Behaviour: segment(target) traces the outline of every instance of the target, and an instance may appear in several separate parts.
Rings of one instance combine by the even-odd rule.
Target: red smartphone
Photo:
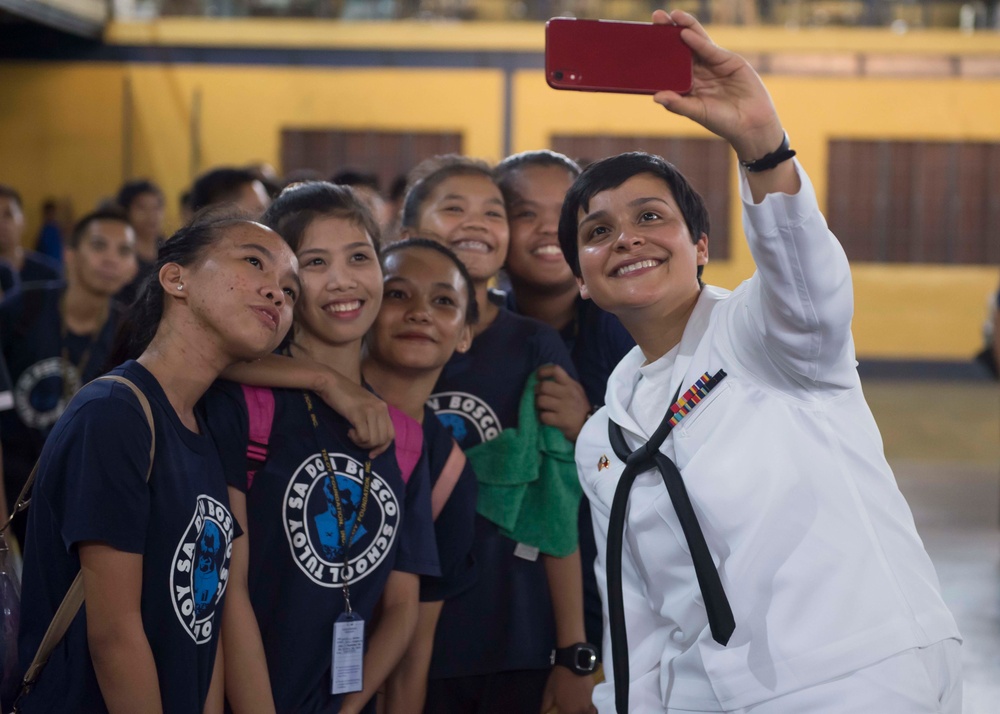
[[[545,65],[547,83],[553,88],[563,90],[652,94],[665,89],[683,93],[690,91],[692,79],[692,53],[680,38],[679,26],[619,21],[552,18],[546,24]]]

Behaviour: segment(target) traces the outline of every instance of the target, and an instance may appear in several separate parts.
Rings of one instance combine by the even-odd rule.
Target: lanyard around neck
[[[98,328],[91,334],[82,354],[76,364],[71,360],[67,343],[68,333],[68,327],[66,317],[66,295],[64,291],[60,297],[58,309],[60,321],[60,369],[62,381],[62,389],[64,398],[67,403],[81,385],[83,380],[83,374],[90,360],[93,347],[103,332],[108,320],[108,310],[104,315]],[[75,368],[77,372],[76,378],[74,380],[69,367]]]
[[[343,593],[345,601],[345,610],[349,615],[352,611],[350,600],[348,571],[349,565],[349,550],[367,510],[371,488],[372,474],[370,458],[365,460],[362,484],[362,494],[361,503],[356,515],[349,537],[346,530],[346,521],[339,488],[335,472],[327,449],[319,443],[319,434],[320,426],[315,410],[312,398],[308,392],[302,392],[308,411],[317,447],[320,451],[334,498],[336,513],[344,560],[342,577],[343,581]]]

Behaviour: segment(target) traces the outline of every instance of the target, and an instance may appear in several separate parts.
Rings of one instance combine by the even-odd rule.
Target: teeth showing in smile
[[[616,276],[622,276],[641,269],[656,267],[661,261],[651,260],[647,259],[642,261],[624,266],[616,271]]]
[[[330,304],[327,309],[332,312],[338,313],[354,311],[361,308],[361,302],[356,300],[355,301],[340,303]]]
[[[454,249],[482,253],[487,253],[490,251],[490,247],[485,243],[481,241],[471,240],[461,240],[453,244]]]
[[[562,252],[559,246],[555,245],[545,245],[537,248],[532,251],[534,254],[541,255],[562,255]]]

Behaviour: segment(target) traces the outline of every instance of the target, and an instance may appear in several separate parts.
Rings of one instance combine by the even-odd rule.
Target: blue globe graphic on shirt
[[[344,550],[341,532],[337,517],[335,495],[330,478],[325,478],[323,485],[323,492],[326,502],[326,509],[313,518],[323,556],[329,561],[341,561],[344,557]],[[344,533],[349,536],[354,528],[362,498],[362,487],[356,481],[337,475],[337,483],[345,522]],[[360,524],[350,544],[356,542],[368,531]]]
[[[439,421],[445,425],[451,433],[456,442],[463,444],[468,435],[467,425],[465,419],[458,415],[454,414],[437,414]]]
[[[32,409],[40,414],[44,414],[56,409],[59,405],[60,400],[64,397],[63,379],[60,377],[48,377],[39,381],[31,391],[29,397],[29,401]]]
[[[223,536],[219,527],[214,521],[206,521],[197,542],[195,556],[195,568],[193,574],[193,593],[196,616],[200,617],[206,614],[214,606],[215,598],[219,583],[219,563],[223,553]]]

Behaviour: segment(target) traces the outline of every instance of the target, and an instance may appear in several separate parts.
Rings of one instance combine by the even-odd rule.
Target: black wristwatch
[[[551,654],[550,663],[567,668],[578,676],[586,676],[594,673],[598,664],[597,652],[596,647],[588,643],[578,643],[567,647],[554,649]]]

